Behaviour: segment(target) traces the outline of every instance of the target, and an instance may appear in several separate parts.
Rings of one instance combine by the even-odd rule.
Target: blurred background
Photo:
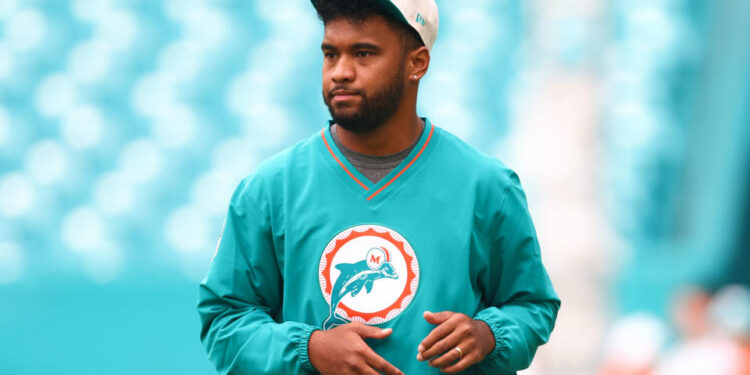
[[[0,374],[213,374],[200,342],[196,289],[210,262],[231,192],[239,181],[264,159],[323,128],[329,116],[320,95],[322,27],[307,0],[271,1],[210,0],[130,1],[96,0],[0,0]],[[418,112],[476,147],[503,160],[521,175],[542,246],[543,258],[563,303],[554,333],[525,374],[750,374],[750,57],[750,2],[742,0],[556,0],[438,0],[442,19],[429,73],[422,83]]]

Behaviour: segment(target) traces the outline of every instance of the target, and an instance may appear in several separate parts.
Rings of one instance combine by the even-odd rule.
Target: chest
[[[475,207],[471,187],[459,184],[450,187],[436,188],[429,183],[429,179],[415,179],[393,191],[380,204],[373,205],[336,183],[314,179],[308,182],[316,187],[301,186],[286,200],[289,204],[284,214],[283,233],[277,240],[277,255],[284,280],[285,300],[304,301],[317,318],[328,316],[328,324],[334,324],[333,318],[370,324],[379,324],[391,321],[411,308],[416,311],[432,310],[471,310],[478,298],[473,264],[480,260],[470,245]]]

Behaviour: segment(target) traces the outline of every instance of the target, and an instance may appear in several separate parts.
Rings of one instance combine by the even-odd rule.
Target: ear
[[[430,59],[430,51],[425,47],[423,46],[408,53],[407,58],[407,70],[408,74],[407,78],[411,81],[416,83],[425,75],[429,67]]]

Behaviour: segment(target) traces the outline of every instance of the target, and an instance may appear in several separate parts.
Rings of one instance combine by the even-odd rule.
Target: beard
[[[329,111],[334,122],[346,130],[358,133],[367,133],[380,127],[388,120],[392,117],[398,108],[402,98],[405,84],[403,78],[405,67],[402,65],[394,77],[387,83],[386,87],[369,95],[361,89],[357,91],[361,99],[358,105],[354,105],[355,108],[336,108],[332,103],[333,96],[330,91],[327,93],[323,92],[324,101]]]

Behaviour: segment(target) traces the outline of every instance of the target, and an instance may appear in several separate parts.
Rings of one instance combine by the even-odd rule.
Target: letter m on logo
[[[377,256],[377,257],[373,254],[371,254],[370,262],[376,264],[380,264],[380,256]]]

